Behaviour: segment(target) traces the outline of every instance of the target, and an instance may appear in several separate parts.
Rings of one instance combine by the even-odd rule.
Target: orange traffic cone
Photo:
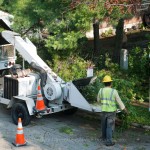
[[[18,147],[19,146],[23,146],[27,144],[27,143],[24,136],[22,124],[21,119],[22,118],[18,118],[18,125],[17,130],[16,139],[13,143],[14,145]]]
[[[36,105],[34,109],[36,110],[34,111],[38,111],[37,112],[46,110],[46,107],[42,96],[41,89],[40,85],[38,85],[38,91],[37,96]]]

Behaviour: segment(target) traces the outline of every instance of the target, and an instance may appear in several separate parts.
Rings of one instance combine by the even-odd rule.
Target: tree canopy
[[[93,21],[97,19],[101,22],[107,17],[110,23],[118,22],[118,19],[124,17],[127,13],[121,13],[119,6],[115,6],[111,7],[111,12],[109,5],[107,7],[107,1],[103,0],[45,0],[17,0],[4,0],[6,1],[1,0],[2,8],[15,16],[14,22],[14,26],[15,30],[21,33],[28,29],[40,28],[44,32],[48,33],[49,36],[46,42],[47,47],[52,48],[56,50],[69,50],[76,49],[78,45],[78,40],[85,37],[85,32],[91,29]]]

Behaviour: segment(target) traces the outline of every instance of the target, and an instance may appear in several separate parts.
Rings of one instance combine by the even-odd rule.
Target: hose
[[[30,63],[32,69],[40,73],[41,82],[41,86],[44,87],[46,84],[47,77],[47,73],[44,69],[39,66],[37,66],[35,62],[31,62],[33,63]]]

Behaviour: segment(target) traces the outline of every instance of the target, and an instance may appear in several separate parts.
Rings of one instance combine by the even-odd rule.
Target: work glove
[[[128,115],[129,115],[129,113],[127,109],[125,108],[124,107],[123,112]]]

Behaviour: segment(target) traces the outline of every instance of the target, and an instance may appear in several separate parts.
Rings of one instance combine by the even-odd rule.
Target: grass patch
[[[71,135],[73,134],[73,129],[67,126],[63,127],[62,126],[59,130],[59,132]]]

